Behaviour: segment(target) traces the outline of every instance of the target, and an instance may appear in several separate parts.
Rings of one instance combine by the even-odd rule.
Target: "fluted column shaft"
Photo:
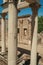
[[[17,54],[16,56],[17,46],[17,7],[15,6],[17,6],[15,2],[15,1],[18,2],[15,0],[14,1],[13,3],[13,0],[11,1],[12,0],[8,1],[10,2],[8,8],[8,17],[9,15],[8,22],[8,65],[16,65],[16,60]]]

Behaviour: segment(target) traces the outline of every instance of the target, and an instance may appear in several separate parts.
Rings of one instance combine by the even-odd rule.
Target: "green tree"
[[[38,18],[38,32],[39,34],[42,30],[43,32],[43,16],[39,17]]]

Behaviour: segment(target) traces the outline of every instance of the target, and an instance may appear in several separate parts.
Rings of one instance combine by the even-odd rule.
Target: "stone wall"
[[[18,37],[18,47],[25,49],[26,49],[30,50],[31,48],[31,16],[27,16],[29,17],[22,17],[18,19],[18,26],[19,30]]]

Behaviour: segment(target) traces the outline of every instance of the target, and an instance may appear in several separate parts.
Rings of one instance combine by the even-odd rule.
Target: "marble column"
[[[31,15],[33,15],[32,19],[33,25],[32,24],[33,28],[32,27],[33,31],[32,29],[33,32],[32,39],[32,43],[31,56],[31,60],[30,65],[37,65],[37,38],[38,26],[38,8],[39,7],[35,6],[33,7],[32,8],[33,14]]]
[[[8,17],[9,15],[8,22],[8,65],[16,65],[16,61],[17,53],[16,55],[17,49],[17,4],[15,3],[18,1],[14,0],[9,0],[10,4],[9,2],[8,9]],[[16,2],[15,2],[15,1],[16,1]]]
[[[6,29],[5,18],[5,14],[2,14],[1,26],[1,54],[5,54],[6,48],[6,36],[5,33],[6,35],[6,31],[5,27]]]

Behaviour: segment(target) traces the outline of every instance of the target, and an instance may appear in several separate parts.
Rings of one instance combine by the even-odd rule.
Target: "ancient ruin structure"
[[[6,43],[5,45],[6,41],[5,40],[5,17],[7,14],[7,12],[9,17],[8,18],[8,65],[17,65],[16,59],[17,57],[17,13],[18,13],[20,9],[30,7],[32,8],[32,30],[31,34],[32,32],[31,36],[32,34],[31,42],[32,46],[31,53],[31,60],[30,65],[36,65],[37,60],[36,62],[37,56],[37,36],[38,22],[38,10],[40,6],[39,1],[40,0],[18,0],[20,1],[14,0],[3,0],[3,4],[1,6],[4,8],[1,14],[0,15],[2,16],[2,20],[1,24],[2,22],[1,27],[1,40],[2,48],[1,53],[4,54],[5,54],[6,49],[5,48]]]

